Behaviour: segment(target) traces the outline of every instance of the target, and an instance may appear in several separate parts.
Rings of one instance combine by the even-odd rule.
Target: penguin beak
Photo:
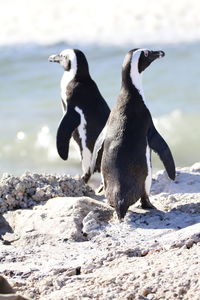
[[[162,50],[158,51],[151,51],[151,53],[150,53],[152,61],[158,58],[164,57],[165,55],[164,51],[160,51]]]
[[[48,59],[49,62],[55,62],[60,63],[60,60],[61,58],[59,54],[55,54],[57,55],[51,55]]]

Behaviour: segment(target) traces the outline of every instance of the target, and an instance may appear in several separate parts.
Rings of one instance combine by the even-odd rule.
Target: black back
[[[77,49],[73,49],[76,55],[77,61],[77,72],[75,76],[75,80],[80,82],[86,80],[91,79],[89,71],[89,66],[86,58],[83,52]]]
[[[143,101],[142,97],[132,82],[130,75],[130,63],[132,56],[132,51],[127,54],[126,63],[123,67],[122,72],[122,84],[120,93],[115,107],[111,112],[108,123],[108,127],[106,137],[104,144],[104,149],[102,163],[102,170],[105,186],[106,196],[110,204],[115,207],[119,217],[123,218],[129,206],[134,203],[145,194],[145,189],[144,185],[147,174],[146,151],[147,143],[147,134],[150,121],[150,114]]]
[[[92,79],[89,72],[89,68],[88,63],[84,54],[80,50],[74,49],[77,59],[77,72],[74,79],[69,83],[67,88],[68,100],[68,105],[73,107],[77,107],[81,109],[85,117],[87,124],[86,126],[87,136],[86,144],[92,153],[96,139],[106,123],[107,120],[110,113],[110,110],[106,102],[102,96],[96,84]],[[79,139],[77,129],[73,133],[74,138],[79,144]],[[98,168],[100,171],[100,166]]]
[[[131,64],[133,53],[139,49],[135,49],[128,52],[125,58],[122,69],[122,83],[120,93],[115,107],[111,112],[107,125],[107,130],[104,142],[104,150],[102,160],[102,171],[106,196],[111,206],[115,207],[119,218],[123,218],[129,206],[135,203],[139,198],[148,199],[145,188],[145,182],[148,172],[147,160],[146,155],[147,145],[149,145],[154,151],[158,153],[164,164],[170,178],[175,179],[175,167],[172,155],[166,143],[156,130],[154,126],[150,113],[143,100],[141,93],[133,83],[131,76]],[[142,72],[158,57],[164,56],[164,52],[160,51],[151,51],[141,51],[136,68],[138,72],[137,77]]]
[[[89,68],[87,60],[84,53],[77,49],[73,49],[76,55],[77,63],[77,71],[74,78],[70,81],[66,88],[67,100],[67,111],[72,112],[70,115],[63,118],[64,122],[61,121],[57,136],[57,147],[59,153],[63,159],[67,159],[68,155],[68,147],[65,145],[69,143],[70,136],[71,138],[72,134],[74,138],[79,145],[82,152],[81,141],[77,128],[80,123],[80,119],[78,120],[77,114],[74,112],[77,106],[83,113],[86,120],[86,145],[92,153],[94,146],[95,142],[99,134],[103,128],[107,120],[110,113],[110,110],[106,102],[103,98],[96,84],[92,79],[89,72]],[[74,126],[68,127],[70,118],[77,118],[73,121]],[[98,161],[95,170],[100,171],[100,161]],[[63,155],[64,152],[67,151],[67,155]],[[68,65],[71,65],[69,60]]]

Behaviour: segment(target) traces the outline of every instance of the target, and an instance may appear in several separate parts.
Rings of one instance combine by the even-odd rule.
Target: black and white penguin
[[[60,156],[63,160],[67,160],[68,156],[69,144],[70,139],[72,136],[77,144],[78,144],[82,162],[83,178],[86,183],[91,176],[90,171],[90,165],[94,144],[99,134],[102,130],[109,116],[110,110],[107,104],[100,93],[96,84],[92,79],[89,72],[88,62],[84,54],[80,50],[74,49],[66,49],[59,54],[50,56],[48,61],[59,63],[64,69],[64,73],[61,80],[61,98],[64,115],[60,123],[57,133],[57,149]],[[100,167],[101,155],[95,166],[96,171],[100,171]]]
[[[101,171],[105,194],[109,204],[115,208],[119,219],[123,219],[130,205],[134,204],[137,200],[141,199],[142,208],[154,208],[149,199],[152,178],[151,161],[151,148],[158,154],[164,165],[170,179],[175,180],[175,166],[173,158],[169,148],[165,141],[155,129],[151,115],[145,104],[142,83],[142,73],[154,60],[165,55],[163,51],[153,51],[146,49],[135,49],[128,52],[124,60],[122,68],[122,82],[120,92],[116,106],[112,109],[107,123],[97,140],[94,150],[91,166],[91,170],[93,173],[96,160],[98,156],[98,151],[103,148]]]

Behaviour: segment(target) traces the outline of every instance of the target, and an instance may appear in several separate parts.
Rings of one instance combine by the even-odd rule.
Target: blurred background
[[[58,53],[67,48],[80,48],[85,54],[89,63],[91,76],[96,82],[103,96],[112,108],[117,98],[120,87],[121,66],[125,55],[129,50],[138,47],[163,50],[167,53],[165,57],[153,63],[143,76],[143,81],[146,103],[151,112],[156,126],[171,148],[177,166],[188,166],[199,160],[200,144],[200,28],[200,0],[177,0],[172,2],[167,0],[139,0],[109,1],[75,0],[71,1],[63,0],[33,0],[13,0],[1,1],[0,20],[0,159],[0,175],[5,172],[19,175],[27,170],[35,172],[82,174],[78,155],[71,142],[70,154],[67,162],[61,160],[58,155],[55,146],[56,131],[62,115],[60,99],[60,81],[63,71],[59,64],[48,63],[48,56]],[[153,162],[154,171],[163,167],[158,158],[154,155]]]

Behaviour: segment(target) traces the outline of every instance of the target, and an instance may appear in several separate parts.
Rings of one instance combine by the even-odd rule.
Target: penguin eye
[[[148,57],[149,51],[147,50],[144,51],[144,56],[147,57]]]

